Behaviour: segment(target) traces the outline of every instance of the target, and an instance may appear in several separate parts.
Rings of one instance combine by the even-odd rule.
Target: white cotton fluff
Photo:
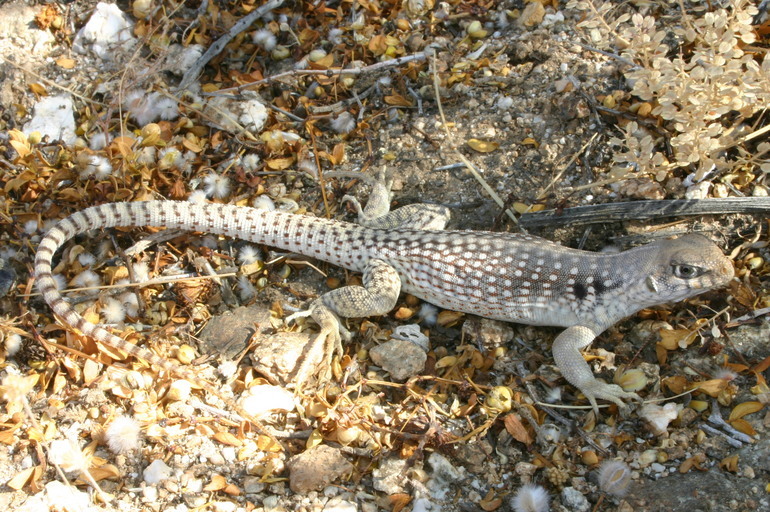
[[[165,96],[159,96],[155,104],[155,108],[157,109],[159,118],[163,120],[172,120],[179,117],[179,111],[177,102],[173,99]]]
[[[81,180],[92,176],[98,180],[104,179],[112,174],[113,168],[110,162],[105,156],[97,155],[90,155],[86,157],[87,159],[87,163],[80,173]]]
[[[515,512],[547,512],[549,509],[549,497],[547,492],[543,487],[533,484],[529,484],[521,487],[512,501],[512,505]]]
[[[195,204],[205,204],[207,201],[207,193],[203,190],[193,190],[188,197],[188,201]]]
[[[119,416],[110,424],[105,433],[105,438],[108,446],[114,453],[126,453],[135,449],[139,446],[141,428],[139,423],[134,419],[128,416]]]
[[[253,132],[261,132],[268,118],[268,112],[264,104],[258,100],[253,99],[246,102],[241,105],[242,113],[239,117],[239,121],[243,126],[246,129]]]
[[[5,341],[5,349],[8,356],[12,357],[18,353],[22,346],[23,342],[22,338],[19,334],[13,333],[6,336]]]
[[[88,470],[90,463],[90,458],[84,454],[77,442],[69,439],[55,440],[50,443],[48,451],[48,458],[51,463],[59,466],[63,470],[68,473],[78,474]]]
[[[201,44],[193,44],[186,47],[178,44],[174,44],[169,47],[166,62],[167,69],[171,72],[177,75],[183,75],[202,55],[205,49]]]
[[[340,44],[342,41],[343,30],[337,28],[333,28],[329,30],[327,37],[328,41],[334,45]]]
[[[260,260],[261,260],[261,256],[260,252],[258,248],[252,245],[245,245],[240,249],[238,257],[239,262],[243,265],[248,265]]]
[[[23,225],[23,229],[26,235],[31,235],[35,234],[38,230],[38,224],[37,220],[28,220],[30,221],[26,221]]]
[[[53,277],[54,284],[57,291],[62,291],[66,289],[67,287],[67,282],[65,277],[61,274],[54,274]]]
[[[100,313],[105,323],[110,324],[117,324],[123,322],[126,316],[126,309],[120,300],[110,297],[102,302]]]
[[[178,109],[178,105],[175,99],[167,97],[157,92],[146,94],[144,91],[136,89],[128,92],[124,97],[123,106],[135,121],[138,126],[142,127],[159,119],[170,120],[176,119],[179,114]]]
[[[252,299],[256,296],[257,292],[256,287],[252,283],[247,276],[242,275],[238,278],[237,282],[237,286],[238,296],[241,301],[246,302]]]
[[[155,164],[156,160],[156,154],[157,152],[155,147],[149,146],[141,149],[138,153],[136,159],[137,164],[148,166]]]
[[[227,177],[214,174],[208,174],[204,179],[204,190],[207,197],[211,197],[219,199],[224,199],[230,194],[230,184]]]
[[[253,33],[252,38],[253,42],[258,45],[265,49],[266,51],[270,51],[274,49],[277,43],[276,36],[268,29],[264,28],[258,30]]]
[[[158,151],[158,166],[161,170],[165,170],[173,168],[178,168],[180,164],[184,162],[184,158],[181,152],[176,147],[168,147]]]
[[[121,294],[118,299],[122,304],[125,309],[126,316],[133,317],[137,317],[139,310],[139,306],[138,299],[135,293],[131,291],[129,291]]]
[[[241,160],[241,164],[245,171],[252,171],[256,170],[260,162],[260,157],[256,154],[249,154],[244,156]]]
[[[308,154],[307,157],[300,160],[297,165],[297,169],[302,172],[306,172],[307,173],[314,178],[318,178],[318,170],[315,159],[312,154]]]
[[[349,133],[355,129],[356,125],[356,121],[354,116],[350,113],[346,111],[338,115],[337,117],[330,120],[330,125],[332,129],[336,132],[341,134],[345,134]]]
[[[418,316],[422,319],[422,323],[427,326],[434,326],[437,322],[438,313],[438,309],[435,305],[428,303],[423,303],[420,308]]]
[[[136,283],[141,283],[146,282],[150,280],[149,271],[149,265],[145,262],[141,261],[133,264],[132,269],[134,275],[133,277]]]
[[[261,195],[252,200],[252,205],[254,208],[261,209],[269,211],[275,211],[276,207],[275,203],[269,196],[265,195]]]
[[[90,150],[98,151],[104,149],[107,145],[107,135],[103,132],[98,132],[90,136],[89,144]]]
[[[96,263],[96,257],[92,253],[88,252],[84,252],[78,255],[78,262],[84,267],[91,266]]]
[[[77,275],[72,281],[72,285],[77,288],[92,288],[97,287],[101,285],[101,280],[99,276],[94,272],[90,270],[85,270]]]

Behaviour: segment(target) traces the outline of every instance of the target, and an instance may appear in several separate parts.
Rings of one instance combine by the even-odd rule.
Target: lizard
[[[402,291],[440,307],[498,320],[541,326],[564,327],[551,346],[554,361],[565,379],[584,394],[598,416],[597,399],[608,400],[624,408],[627,400],[640,400],[640,396],[595,378],[581,351],[601,333],[620,320],[650,306],[680,301],[727,284],[734,276],[733,265],[716,244],[703,235],[690,233],[676,238],[659,240],[618,253],[598,253],[569,248],[528,234],[463,230],[444,230],[450,216],[448,207],[417,203],[390,211],[390,182],[381,174],[366,178],[373,186],[365,208],[351,195],[342,199],[351,202],[358,215],[357,223],[225,204],[162,200],[107,203],[78,211],[51,227],[38,246],[34,267],[36,282],[42,297],[66,324],[99,341],[200,384],[195,374],[82,318],[60,294],[52,274],[52,258],[65,241],[82,232],[113,227],[149,227],[176,228],[238,238],[300,254],[364,274],[360,285],[332,289],[311,302],[307,310],[290,316],[287,321],[309,315],[321,327],[306,352],[303,366],[321,351],[325,365],[342,350],[342,341],[351,338],[339,319],[384,315],[394,308]],[[296,374],[307,375],[306,367]]]

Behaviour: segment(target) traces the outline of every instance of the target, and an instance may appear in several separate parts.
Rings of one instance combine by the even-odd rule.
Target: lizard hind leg
[[[296,373],[296,389],[301,389],[304,383],[316,372],[324,378],[328,378],[333,356],[343,354],[342,340],[347,341],[351,338],[350,332],[341,325],[339,318],[355,318],[384,315],[395,307],[401,287],[401,280],[396,270],[382,259],[371,259],[364,269],[362,286],[346,286],[327,292],[313,302],[307,311],[296,313],[287,318],[287,323],[299,317],[311,316],[321,328],[318,335],[312,340]]]
[[[384,170],[380,170],[373,176],[342,171],[333,171],[325,173],[325,177],[337,177],[361,179],[372,187],[366,206],[362,207],[358,199],[350,195],[346,195],[342,198],[342,202],[350,202],[358,214],[357,223],[366,227],[378,229],[392,229],[403,228],[425,230],[443,230],[450,218],[449,208],[439,205],[419,203],[407,205],[390,211],[391,188],[392,180],[387,178]]]

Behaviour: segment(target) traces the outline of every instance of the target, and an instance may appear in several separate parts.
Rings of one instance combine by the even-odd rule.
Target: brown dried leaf
[[[725,458],[720,461],[719,467],[729,472],[736,473],[738,468],[738,463],[739,457],[737,454]]]
[[[454,324],[464,317],[464,313],[449,310],[445,310],[440,312],[437,318],[437,323],[439,326],[446,327],[450,326]]]
[[[9,487],[15,490],[20,490],[28,484],[35,480],[37,480],[42,476],[43,470],[42,466],[34,466],[20,472],[10,479],[6,484]]]
[[[694,342],[697,335],[697,331],[691,331],[687,329],[663,329],[659,331],[661,341],[657,343],[657,346],[661,346],[667,350],[675,350],[678,348],[685,348]]]
[[[497,150],[499,147],[499,143],[492,141],[485,141],[478,139],[473,138],[467,141],[468,146],[474,150],[481,153],[488,153]]]
[[[215,474],[212,478],[210,483],[205,486],[203,490],[211,492],[218,491],[226,488],[228,484],[225,478],[221,475]]]
[[[737,420],[728,421],[730,425],[737,430],[747,435],[751,436],[755,436],[757,433],[751,424],[747,421],[743,419],[735,419]]]
[[[218,431],[213,436],[216,440],[223,444],[231,446],[239,447],[243,445],[242,441],[232,434],[228,432],[224,431]]]
[[[747,401],[739,404],[735,406],[731,412],[729,417],[729,421],[730,421],[742,418],[747,415],[760,411],[764,408],[764,404],[756,401]]]
[[[70,58],[62,57],[60,57],[55,61],[58,66],[64,69],[73,69],[76,65],[76,61]]]
[[[120,479],[122,475],[117,467],[112,464],[105,464],[98,467],[90,469],[89,472],[96,481],[100,481],[106,479]]]
[[[2,443],[10,446],[16,443],[17,439],[14,434],[15,428],[13,429],[0,431],[0,443]]]
[[[514,413],[508,413],[504,419],[504,425],[507,431],[513,438],[522,443],[529,446],[533,443],[533,440],[526,428],[521,422],[520,418]]]
[[[43,85],[39,83],[30,83],[29,86],[30,91],[34,94],[38,96],[47,96],[47,91]]]
[[[668,377],[661,380],[661,387],[669,389],[672,393],[676,394],[680,394],[687,390],[689,386],[688,382],[686,378],[682,376],[671,376],[673,377]]]
[[[716,397],[727,387],[728,383],[725,379],[712,379],[705,381],[701,382],[694,385],[694,389],[704,393],[712,397]]]
[[[404,507],[410,503],[412,498],[409,494],[403,493],[391,494],[393,495],[388,496],[388,500],[391,506],[391,512],[401,512],[404,508]]]
[[[283,158],[276,158],[267,160],[266,163],[267,167],[273,170],[283,170],[291,166],[294,162],[294,157],[287,157]]]
[[[408,107],[412,106],[413,104],[411,99],[398,94],[388,95],[384,97],[385,102],[389,105],[397,106]]]

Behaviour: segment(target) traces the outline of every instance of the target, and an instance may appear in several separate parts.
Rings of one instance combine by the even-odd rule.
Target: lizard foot
[[[328,379],[330,374],[332,361],[335,355],[341,356],[343,352],[342,341],[350,341],[351,333],[341,325],[337,316],[327,307],[317,300],[307,311],[298,312],[291,315],[285,320],[287,324],[299,318],[310,316],[318,323],[321,329],[308,345],[305,355],[296,372],[296,378],[295,391],[301,391],[305,384],[313,375],[318,374],[321,380]]]
[[[636,393],[624,391],[620,386],[613,384],[608,384],[599,380],[595,379],[579,386],[580,390],[589,401],[593,408],[595,414],[598,419],[599,413],[597,399],[602,399],[610,401],[622,408],[629,407],[623,400],[634,400],[640,402],[642,401],[641,397]]]

